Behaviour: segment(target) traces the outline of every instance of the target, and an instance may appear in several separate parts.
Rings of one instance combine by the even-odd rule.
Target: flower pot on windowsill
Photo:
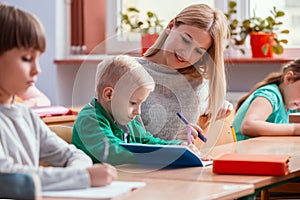
[[[143,55],[148,49],[149,48],[154,44],[159,35],[160,34],[142,34],[141,38],[142,54]]]
[[[274,42],[274,33],[260,32],[254,32],[250,33],[250,42],[252,54],[252,57],[257,58],[272,58],[273,56],[272,46]]]

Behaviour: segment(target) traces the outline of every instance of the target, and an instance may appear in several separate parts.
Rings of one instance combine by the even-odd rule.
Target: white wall
[[[282,67],[283,64],[277,63],[279,64],[271,63],[250,63],[246,64],[236,63],[227,63],[226,66],[227,91],[227,97],[226,99],[234,104],[234,106],[235,106],[238,100],[254,87],[255,84],[263,80],[269,73],[279,71]]]

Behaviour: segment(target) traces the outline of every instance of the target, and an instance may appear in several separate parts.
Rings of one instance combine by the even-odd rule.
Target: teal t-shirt
[[[279,124],[284,124],[289,123],[289,113],[293,112],[297,112],[295,111],[289,110],[287,111],[284,105],[283,99],[278,87],[278,85],[274,84],[270,84],[262,87],[258,89],[249,96],[241,106],[237,112],[234,120],[232,124],[236,132],[236,136],[238,141],[248,139],[249,137],[244,135],[241,131],[241,125],[243,121],[245,115],[254,99],[258,97],[263,97],[267,99],[271,104],[273,108],[273,111],[266,121],[269,122]]]

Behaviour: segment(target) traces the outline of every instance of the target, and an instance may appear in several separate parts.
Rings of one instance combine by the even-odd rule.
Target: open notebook
[[[153,145],[149,144],[129,143],[120,144],[131,152],[134,153],[137,163],[142,164],[149,164],[169,166],[204,166],[211,165],[213,161],[204,161],[186,146],[172,145]]]
[[[147,184],[144,182],[114,181],[109,185],[101,187],[92,187],[84,189],[69,190],[53,191],[44,191],[43,194],[44,197],[51,197],[70,198],[75,198],[96,199],[110,199],[124,194],[141,187],[143,187]]]

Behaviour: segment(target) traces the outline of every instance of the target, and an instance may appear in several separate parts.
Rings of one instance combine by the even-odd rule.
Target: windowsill
[[[238,58],[229,58],[225,59],[225,63],[232,64],[230,63],[234,64],[255,63],[262,63],[266,64],[270,63],[270,64],[274,63],[275,64],[286,63],[291,61],[295,59],[291,58],[279,58],[275,57],[271,58],[260,58],[244,57],[240,57]]]
[[[270,63],[270,64],[274,63],[275,64],[286,63],[291,61],[295,59],[293,58],[283,58],[279,57],[267,58],[261,58],[243,57],[240,57],[236,58],[227,58],[225,59],[225,63],[230,64],[245,64],[250,63],[248,64],[255,63],[262,63],[266,64]],[[108,55],[102,54],[104,55],[78,55],[70,56],[64,59],[58,59],[54,60],[54,63],[59,64],[68,64],[68,63],[72,64],[76,64],[76,63],[80,64],[84,62],[99,62],[105,58],[106,57],[112,55]],[[134,56],[140,56],[138,55],[131,55]]]
[[[236,50],[224,52],[225,59],[225,63],[228,64],[260,64],[258,63],[267,64],[282,64],[287,63],[296,59],[299,59],[300,47],[296,47],[298,48],[285,48],[284,53],[279,55],[273,54],[273,58],[252,58],[251,53],[251,49],[247,48],[245,48],[245,54],[243,55],[237,51]],[[54,61],[56,64],[63,63],[67,64],[68,63],[76,63],[80,64],[84,62],[100,62],[104,58],[108,56],[119,55],[124,54],[137,57],[141,56],[140,52],[134,51],[130,51],[132,52],[127,51],[127,53],[122,52],[118,53],[99,54],[79,55],[70,55],[63,59],[57,59]]]
[[[56,64],[69,64],[67,63],[74,64],[80,64],[84,62],[90,62],[88,63],[94,62],[98,62],[102,61],[105,57],[116,55],[118,54],[90,54],[88,55],[71,55],[63,59],[55,59],[54,62]],[[137,57],[141,55],[138,53],[128,53],[127,55],[133,56]],[[122,54],[121,52],[120,54]]]

